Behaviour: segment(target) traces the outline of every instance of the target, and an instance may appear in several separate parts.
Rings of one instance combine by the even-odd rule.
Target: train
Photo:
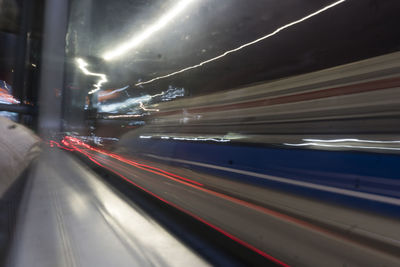
[[[146,124],[121,136],[114,149],[120,153],[128,153],[151,159],[215,174],[220,176],[305,195],[344,205],[360,207],[395,214],[399,207],[400,187],[400,141],[398,137],[400,106],[400,52],[385,55],[310,73],[197,97],[186,98],[149,105],[148,109],[157,110],[146,117]]]

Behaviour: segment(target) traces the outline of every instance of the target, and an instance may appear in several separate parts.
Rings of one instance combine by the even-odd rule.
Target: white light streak
[[[151,96],[150,95],[147,95],[143,96],[134,98],[130,98],[122,102],[109,104],[106,105],[102,104],[99,105],[99,111],[101,112],[112,113],[116,113],[117,110],[120,109],[128,108],[137,105],[135,106],[140,105],[141,102],[148,102],[151,98]]]
[[[140,104],[139,104],[141,109],[145,111],[152,111],[157,112],[160,110],[158,109],[150,109],[146,108],[142,102],[140,102]]]
[[[187,8],[194,0],[181,0],[170,10],[160,18],[153,24],[148,28],[140,34],[135,36],[126,42],[121,44],[116,48],[104,54],[103,57],[106,60],[110,60],[114,59],[131,50],[144,42],[148,38],[155,33],[164,27],[170,22]]]
[[[105,74],[97,73],[90,72],[87,68],[88,65],[90,65],[81,58],[77,58],[76,61],[78,65],[78,66],[85,75],[92,76],[100,77],[100,80],[95,84],[94,85],[94,89],[88,92],[90,93],[87,94],[92,94],[100,90],[102,85],[106,82],[108,81],[107,78],[107,76]]]
[[[400,149],[400,148],[396,147],[383,147],[371,146],[351,145],[346,145],[332,144],[328,144],[312,142],[307,142],[309,143],[292,144],[288,143],[284,143],[284,145],[300,147],[305,146],[317,146],[321,147],[338,148],[349,148],[364,149],[368,149],[387,150],[394,150],[399,151]]]
[[[229,142],[232,140],[227,139],[211,138],[206,138],[196,137],[192,138],[178,137],[173,137],[173,140],[177,140],[190,141],[206,141],[223,142]]]
[[[153,95],[150,97],[153,98],[159,96],[163,96],[165,93],[162,91],[161,93]]]
[[[205,141],[224,142],[229,142],[232,140],[220,138],[213,138],[195,137],[175,137],[165,136],[161,136],[161,139],[167,140],[170,139],[181,141]],[[140,136],[140,138],[145,139],[150,139],[153,137],[157,137],[155,136]]]
[[[99,96],[102,97],[111,95],[115,93],[123,91],[129,88],[129,84],[128,86],[126,86],[122,88],[116,89],[110,92],[103,92],[99,93],[98,97]]]
[[[340,148],[363,149],[367,149],[388,150],[400,150],[400,147],[390,147],[385,145],[391,144],[396,145],[400,145],[400,140],[365,140],[353,138],[333,139],[326,139],[328,140],[319,139],[305,138],[307,139],[302,139],[305,143],[294,144],[284,143],[284,145],[301,147],[306,146],[315,146],[333,148]],[[371,144],[380,145],[380,146],[369,145]]]
[[[273,36],[277,34],[281,31],[288,28],[305,21],[329,9],[346,1],[347,0],[341,0],[335,2],[316,11],[300,19],[285,25],[278,28],[274,31],[253,41],[244,44],[234,49],[226,51],[224,53],[195,65],[182,69],[172,73],[154,78],[147,81],[136,83],[135,86],[138,86],[151,83],[157,80],[163,79],[197,68],[209,63],[220,59],[228,55],[255,44]]]
[[[122,109],[134,106],[139,104],[139,108],[144,110],[145,111],[160,111],[157,109],[148,109],[145,107],[143,103],[147,103],[152,100],[152,98],[159,96],[163,96],[165,92],[161,92],[161,93],[153,95],[145,95],[140,97],[130,98],[122,102],[103,105],[105,104],[99,104],[99,111],[101,112],[114,113],[119,109],[123,108]],[[119,90],[124,90],[124,88],[119,88],[121,89],[116,89]]]
[[[132,114],[129,114],[125,115],[110,115],[106,117],[107,119],[122,118],[135,118],[144,116],[142,115],[136,115]]]
[[[400,140],[390,140],[386,141],[374,140],[369,140],[353,139],[349,138],[347,139],[330,139],[326,140],[318,139],[303,139],[303,141],[310,142],[319,142],[332,143],[349,142],[368,143],[387,144],[391,144],[396,143],[400,144]]]

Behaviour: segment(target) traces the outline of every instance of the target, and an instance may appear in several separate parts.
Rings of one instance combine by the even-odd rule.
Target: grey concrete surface
[[[16,230],[15,238],[13,242],[7,266],[19,267],[90,266],[193,266],[208,266],[206,262],[169,233],[143,211],[112,190],[93,173],[63,152],[55,149],[50,151],[46,151],[42,154],[28,179],[20,209]]]

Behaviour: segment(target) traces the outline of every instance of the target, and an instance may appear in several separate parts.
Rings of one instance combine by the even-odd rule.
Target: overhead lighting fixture
[[[94,89],[90,90],[88,94],[92,94],[100,90],[103,83],[107,82],[108,80],[106,75],[105,74],[97,73],[90,72],[87,68],[89,65],[88,63],[81,58],[77,58],[76,61],[80,70],[86,75],[91,76],[95,76],[100,77],[100,80],[95,84],[94,85]]]
[[[131,50],[139,45],[156,32],[164,27],[176,17],[191,4],[195,0],[181,0],[170,10],[149,27],[140,34],[136,35],[129,40],[121,44],[114,49],[105,53],[102,57],[106,60],[112,60]]]

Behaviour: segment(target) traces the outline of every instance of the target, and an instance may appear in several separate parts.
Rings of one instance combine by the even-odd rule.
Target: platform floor
[[[138,207],[110,188],[97,176],[66,153],[58,150],[49,150],[44,152],[33,167],[27,182],[19,211],[15,235],[11,247],[7,266],[21,267],[29,266],[33,267],[76,266],[180,266],[206,266],[210,264],[184,245]]]

